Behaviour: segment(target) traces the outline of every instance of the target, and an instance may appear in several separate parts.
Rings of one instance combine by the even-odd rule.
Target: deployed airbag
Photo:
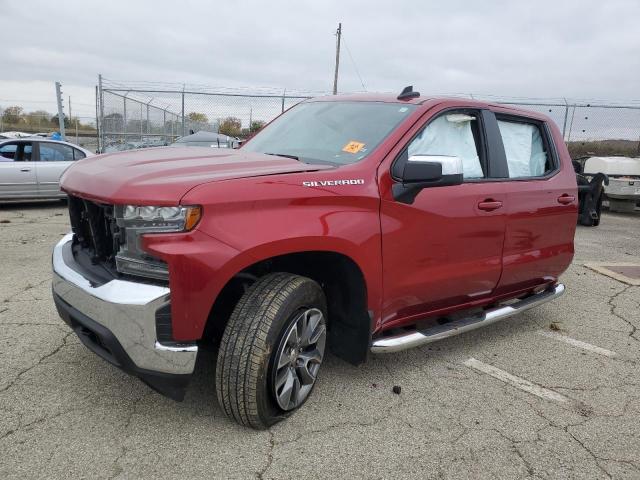
[[[483,173],[477,152],[470,122],[475,121],[475,117],[462,114],[451,114],[441,116],[432,121],[410,144],[408,148],[408,155],[433,155],[456,156],[462,160],[464,178],[483,178]]]
[[[510,178],[541,176],[544,174],[547,159],[539,129],[537,126],[531,124],[512,122],[499,120],[498,123],[507,159]]]

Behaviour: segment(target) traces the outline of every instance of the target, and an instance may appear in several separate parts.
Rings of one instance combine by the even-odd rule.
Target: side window
[[[73,161],[74,159],[73,151],[72,147],[62,144],[58,144],[51,142],[42,142],[39,144],[40,156],[40,161]]]
[[[5,162],[9,162],[17,160],[18,144],[16,143],[8,143],[0,146],[0,161]]]
[[[462,113],[448,112],[431,121],[411,142],[408,147],[408,155],[435,155],[456,156],[461,159],[463,166],[463,177],[467,179],[484,178],[479,145],[479,123],[478,116],[474,113]]]
[[[25,161],[32,161],[32,144],[30,143],[25,143],[23,144],[22,153],[22,160]]]
[[[504,120],[498,119],[498,125],[504,146],[510,178],[542,177],[551,172],[554,168],[553,162],[544,141],[543,132],[538,124],[522,121]]]
[[[81,150],[73,148],[74,158],[74,160],[78,160],[86,158],[86,156]]]

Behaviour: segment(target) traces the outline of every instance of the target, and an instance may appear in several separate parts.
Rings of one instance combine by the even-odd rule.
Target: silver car
[[[61,198],[65,196],[60,190],[59,183],[60,176],[73,162],[94,155],[89,151],[70,143],[35,137],[5,140],[0,141],[0,200],[51,198]]]

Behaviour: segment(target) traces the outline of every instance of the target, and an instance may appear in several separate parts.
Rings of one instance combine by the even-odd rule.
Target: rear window
[[[80,150],[78,149],[73,149],[74,160],[78,160],[86,158],[86,154]]]

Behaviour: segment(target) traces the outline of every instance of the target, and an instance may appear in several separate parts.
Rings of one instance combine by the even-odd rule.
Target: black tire
[[[585,213],[586,214],[583,214],[579,215],[579,224],[583,226],[587,226],[589,227],[594,225],[594,221],[590,216]]]
[[[603,194],[601,193],[598,198],[597,204],[596,205],[596,209],[597,217],[593,222],[593,226],[599,226],[601,218],[602,206],[603,198]]]
[[[294,410],[285,411],[278,406],[271,385],[271,371],[278,346],[288,328],[302,309],[313,308],[320,310],[326,319],[326,300],[320,285],[308,278],[287,273],[273,273],[260,278],[245,292],[234,309],[221,339],[216,368],[216,388],[218,400],[226,415],[242,425],[256,429],[264,429],[288,417]]]

